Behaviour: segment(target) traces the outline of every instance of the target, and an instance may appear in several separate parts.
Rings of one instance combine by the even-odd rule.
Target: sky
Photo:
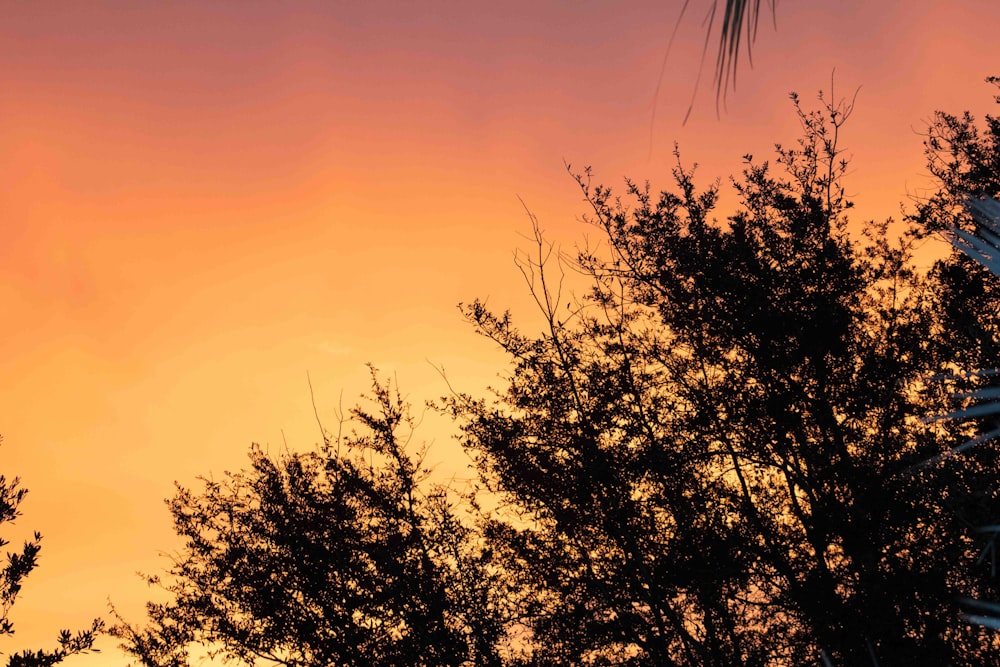
[[[480,298],[530,324],[534,310],[511,253],[529,248],[530,210],[551,240],[569,249],[595,233],[580,219],[588,208],[566,167],[593,166],[594,180],[621,189],[625,177],[668,188],[675,141],[686,166],[696,162],[702,186],[740,170],[743,154],[770,160],[775,142],[793,143],[799,127],[787,94],[796,90],[811,109],[821,88],[858,99],[842,138],[853,163],[846,184],[859,220],[893,217],[934,184],[924,168],[922,133],[935,110],[991,112],[994,91],[983,79],[1000,71],[993,35],[1000,26],[1000,5],[995,0],[782,2],[762,19],[750,69],[745,60],[718,114],[712,79],[714,37],[698,84],[708,0],[693,0],[667,55],[681,0],[245,2],[205,2],[0,2],[0,472],[29,488],[21,518],[1,535],[15,544],[36,529],[44,535],[41,558],[11,612],[17,635],[3,640],[0,652],[53,647],[59,628],[84,628],[112,602],[125,617],[137,623],[151,594],[136,572],[160,573],[178,545],[164,501],[179,483],[197,488],[197,477],[243,468],[251,442],[270,450],[310,448],[321,438],[312,403],[328,430],[368,387],[368,361],[396,380],[424,420],[415,439],[433,442],[429,461],[445,474],[469,475],[447,421],[423,410],[424,402],[449,392],[441,368],[456,389],[482,394],[489,384],[501,386],[505,358],[464,321],[456,304]],[[107,637],[98,656],[71,658],[68,667],[125,663]]]

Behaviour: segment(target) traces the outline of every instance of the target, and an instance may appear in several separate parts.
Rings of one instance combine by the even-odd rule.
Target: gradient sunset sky
[[[139,622],[150,592],[135,572],[161,572],[177,543],[163,499],[201,475],[243,468],[249,444],[307,450],[319,439],[306,374],[310,374],[321,419],[332,427],[340,397],[347,408],[368,388],[366,361],[395,376],[415,406],[448,392],[435,366],[443,367],[457,389],[480,392],[504,370],[503,357],[463,321],[455,304],[479,297],[531,320],[533,310],[511,255],[531,229],[521,199],[553,240],[570,247],[591,231],[579,219],[587,208],[563,164],[594,167],[595,179],[620,188],[624,176],[667,187],[674,140],[687,164],[698,162],[701,185],[739,170],[744,153],[771,158],[774,142],[794,142],[799,130],[787,93],[797,90],[808,108],[835,73],[837,97],[861,89],[842,141],[854,159],[847,185],[860,218],[900,217],[900,203],[934,185],[924,170],[921,135],[934,110],[989,112],[994,91],[983,78],[1000,72],[1000,4],[995,0],[778,2],[776,28],[762,19],[752,70],[743,61],[727,109],[717,116],[712,81],[714,35],[700,86],[695,87],[708,0],[692,0],[660,80],[660,67],[682,0],[448,2],[208,2],[0,2],[0,399],[0,471],[30,489],[17,525],[2,536],[18,541],[35,529],[44,534],[40,567],[29,577],[11,616],[17,631],[0,649],[52,648],[59,628],[83,628],[112,601],[126,617]],[[429,414],[419,434],[435,443],[429,460],[446,474],[468,475],[444,421]],[[66,665],[123,664],[107,637],[100,656],[70,659]],[[681,125],[694,94],[692,119]]]

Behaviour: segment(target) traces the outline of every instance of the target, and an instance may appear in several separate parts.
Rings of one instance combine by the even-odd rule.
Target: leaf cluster
[[[8,616],[22,588],[24,579],[36,568],[41,548],[41,534],[35,531],[31,540],[26,540],[19,552],[6,552],[6,562],[0,572],[0,635],[14,635],[14,625]],[[26,650],[10,655],[7,667],[51,667],[72,655],[99,650],[92,647],[104,628],[102,619],[95,619],[89,628],[74,633],[66,629],[61,630],[57,639],[58,648],[51,650]],[[0,474],[0,525],[14,522],[20,514],[20,506],[28,490],[21,486],[18,478],[9,480]],[[10,543],[0,537],[0,548]]]
[[[252,664],[260,662],[292,666],[326,664],[361,665],[422,665],[499,664],[498,647],[504,630],[496,597],[503,588],[490,570],[490,554],[476,541],[444,488],[425,488],[419,459],[406,453],[404,434],[413,422],[401,397],[373,374],[374,412],[356,408],[352,415],[364,429],[336,442],[327,439],[317,451],[269,456],[259,447],[251,448],[249,470],[226,474],[223,480],[204,479],[198,492],[181,487],[169,504],[177,532],[186,542],[165,579],[149,578],[170,593],[170,602],[148,604],[149,626],[141,630],[122,621],[111,632],[125,641],[125,648],[147,666],[186,665],[196,647],[206,656]]]
[[[719,184],[700,191],[678,157],[674,189],[657,193],[628,181],[624,200],[592,182],[589,169],[576,176],[606,247],[581,251],[570,263],[593,283],[589,297],[560,313],[562,295],[546,275],[556,268],[536,225],[537,256],[526,275],[548,326],[538,338],[519,334],[509,315],[495,316],[478,301],[464,311],[473,325],[511,355],[509,386],[491,403],[463,398],[450,403],[485,479],[521,512],[503,535],[511,566],[532,573],[534,658],[539,664],[780,665],[819,655],[840,664],[895,663],[982,664],[996,644],[959,620],[957,590],[992,591],[996,583],[970,565],[976,556],[967,518],[973,507],[995,507],[997,447],[985,444],[961,467],[943,463],[917,468],[967,436],[956,424],[929,424],[920,417],[948,406],[948,390],[926,379],[953,370],[956,359],[986,368],[997,361],[991,344],[962,345],[996,326],[987,309],[962,311],[975,328],[966,339],[946,336],[968,287],[956,281],[965,261],[954,254],[925,273],[917,270],[911,254],[920,234],[916,220],[894,241],[888,223],[869,223],[860,237],[849,233],[839,133],[854,103],[821,100],[821,111],[805,112],[793,97],[804,135],[793,148],[777,147],[777,167],[748,158],[741,177],[732,181],[742,205],[722,223],[713,218]]]

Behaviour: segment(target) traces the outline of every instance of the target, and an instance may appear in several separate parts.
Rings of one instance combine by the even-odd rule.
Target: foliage
[[[492,530],[511,568],[530,570],[534,659],[538,664],[771,665],[798,663],[811,654],[839,664],[994,664],[997,640],[960,620],[956,594],[994,594],[995,584],[986,568],[973,568],[977,537],[968,523],[981,507],[996,507],[998,450],[994,443],[967,452],[961,466],[939,455],[966,438],[968,427],[919,419],[948,406],[950,388],[977,384],[977,378],[956,379],[948,386],[926,380],[952,371],[957,357],[977,368],[996,365],[996,350],[945,334],[968,287],[954,275],[963,261],[956,253],[922,273],[915,269],[911,252],[922,231],[912,225],[896,243],[889,238],[889,223],[868,224],[862,239],[848,233],[839,132],[852,108],[824,101],[821,112],[805,113],[794,99],[805,136],[794,148],[778,147],[778,171],[748,158],[742,177],[732,181],[742,205],[724,224],[712,219],[718,185],[699,192],[691,169],[675,167],[676,190],[658,194],[629,182],[627,203],[590,184],[590,170],[578,176],[595,225],[608,243],[603,253],[584,249],[573,263],[592,280],[592,292],[582,301],[569,300],[553,285],[545,240],[537,233],[538,256],[527,269],[547,326],[544,335],[528,336],[478,301],[465,309],[470,321],[511,355],[510,383],[492,403],[461,396],[449,402],[490,488],[518,511],[518,518]],[[996,326],[988,311],[963,313],[977,328]]]
[[[941,182],[941,190],[921,207],[921,213],[927,215],[942,211],[941,202],[961,195],[971,195],[977,197],[996,197],[1000,192],[1000,117],[986,114],[984,128],[979,127],[974,116],[968,110],[959,116],[938,110],[934,116],[925,140],[925,148],[929,170]],[[989,77],[986,81],[1000,89],[1000,77]],[[1000,95],[996,95],[996,102],[1000,105]],[[934,218],[940,224],[944,221]]]
[[[761,0],[726,0],[721,9],[719,40],[715,67],[714,80],[718,95],[724,94],[730,83],[735,87],[737,70],[740,56],[744,49],[752,63],[752,45],[756,38],[760,15]],[[706,52],[720,9],[719,0],[712,0],[705,21],[707,25],[705,47]],[[690,0],[684,0],[678,20],[678,26],[688,9]],[[775,0],[769,0],[771,14],[775,15]]]
[[[121,622],[111,632],[125,641],[123,647],[146,666],[187,665],[191,647],[200,646],[207,656],[253,664],[260,662],[287,665],[500,665],[505,584],[491,565],[491,556],[456,510],[453,499],[444,488],[421,486],[427,472],[405,449],[412,421],[399,394],[372,374],[375,411],[353,410],[353,416],[364,428],[364,433],[326,441],[318,451],[270,457],[257,446],[250,450],[250,469],[226,475],[222,482],[206,478],[199,493],[181,487],[169,504],[177,532],[187,540],[163,585],[173,599],[166,603],[148,605],[150,624],[145,630]]]
[[[969,402],[996,394],[998,374],[964,372],[998,367],[998,280],[956,249],[925,270],[912,257],[917,246],[960,214],[967,193],[997,195],[985,179],[1000,147],[1000,126],[989,118],[987,135],[977,134],[972,117],[938,116],[927,141],[931,167],[945,186],[898,227],[891,221],[849,225],[840,133],[853,104],[822,99],[819,111],[805,111],[793,95],[803,137],[791,147],[778,145],[775,164],[746,159],[742,174],[731,181],[740,205],[722,221],[714,217],[720,184],[701,189],[678,155],[673,189],[658,193],[627,180],[624,198],[592,183],[589,168],[576,176],[604,245],[583,248],[572,258],[557,256],[535,222],[534,254],[518,261],[542,316],[542,332],[528,333],[478,300],[463,308],[472,325],[510,356],[504,383],[489,399],[455,392],[439,405],[458,421],[461,442],[477,466],[484,495],[434,485],[407,445],[413,425],[399,393],[373,376],[373,408],[352,411],[363,432],[326,440],[317,451],[272,457],[254,447],[247,470],[204,481],[197,492],[180,487],[169,505],[184,545],[161,585],[170,600],[149,605],[147,627],[120,622],[113,631],[146,667],[187,666],[194,651],[248,664],[319,665],[792,665],[1000,665],[998,635],[967,620],[999,597],[991,560],[995,535],[977,529],[998,523],[1000,445],[985,437],[994,415],[969,411]],[[590,290],[579,299],[563,289],[567,266],[584,278]],[[973,220],[959,218],[970,235],[978,232]]]
[[[35,532],[31,540],[25,541],[20,552],[7,552],[7,561],[0,573],[0,635],[14,635],[14,627],[9,615],[22,587],[23,580],[36,568],[41,547],[41,533]],[[8,667],[50,667],[75,654],[99,650],[92,647],[103,628],[103,622],[97,618],[89,628],[73,634],[68,630],[61,630],[58,637],[58,648],[54,650],[23,651],[9,656]],[[20,515],[20,505],[27,493],[27,489],[21,487],[19,479],[8,480],[0,474],[0,524],[11,523]],[[0,548],[10,543],[0,538]]]
[[[942,189],[919,207],[916,217],[929,229],[941,231],[952,245],[995,275],[1000,277],[1000,201],[1000,118],[987,114],[985,130],[981,131],[968,111],[960,117],[938,111],[924,142],[930,169],[943,185]],[[952,272],[949,279],[964,286],[964,297],[946,308],[953,329],[962,339],[966,349],[986,349],[995,356],[998,344],[996,326],[1000,312],[1000,301],[995,280],[985,279],[982,271],[971,265],[965,272]],[[997,438],[1000,434],[1000,387],[997,382],[1000,368],[979,368],[965,373],[982,379],[979,387],[955,396],[963,405],[937,419],[976,419],[979,427],[972,438],[953,451],[960,452]],[[995,505],[981,503],[972,521],[977,531],[987,538],[978,561],[989,562],[992,574],[996,575],[997,541],[1000,536],[999,516]],[[1000,603],[966,598],[967,618],[970,622],[1000,630]],[[960,209],[951,224],[947,223],[946,215],[960,205]],[[1000,77],[988,77],[987,82],[1000,87]],[[974,317],[986,313],[987,318]],[[994,100],[1000,104],[1000,94]],[[983,319],[989,326],[980,325]]]

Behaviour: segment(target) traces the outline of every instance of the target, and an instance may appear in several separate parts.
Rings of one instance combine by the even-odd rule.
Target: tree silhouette
[[[31,540],[25,542],[20,552],[7,552],[7,562],[0,571],[0,635],[13,635],[14,629],[9,614],[21,590],[24,579],[36,568],[41,547],[41,533],[35,532]],[[59,647],[54,650],[26,650],[9,656],[8,667],[50,667],[75,654],[99,650],[92,647],[103,628],[103,622],[96,618],[90,628],[73,634],[68,630],[61,630],[57,639]],[[28,490],[21,487],[19,479],[8,480],[0,474],[0,524],[11,523],[20,515],[19,508]],[[0,538],[0,548],[10,543]]]
[[[658,193],[629,181],[623,198],[592,182],[589,168],[576,176],[602,242],[565,259],[545,239],[536,221],[533,254],[518,260],[545,323],[540,333],[528,333],[478,300],[463,308],[472,325],[510,355],[503,386],[489,399],[454,392],[438,405],[458,421],[461,442],[476,464],[484,496],[431,485],[417,455],[406,448],[413,424],[397,391],[373,377],[372,408],[352,411],[362,432],[329,439],[315,452],[270,456],[254,447],[247,470],[204,481],[198,492],[179,487],[169,506],[185,544],[161,582],[170,600],[151,604],[146,627],[121,622],[112,630],[146,667],[187,666],[193,650],[247,664],[318,665],[643,665],[1000,665],[1000,638],[989,630],[992,601],[1000,600],[990,558],[998,510],[1000,447],[987,437],[994,414],[969,410],[969,402],[997,395],[998,374],[964,372],[998,367],[998,280],[956,248],[929,268],[917,267],[912,251],[934,231],[948,232],[970,193],[995,196],[981,181],[995,157],[1000,125],[989,119],[988,137],[975,133],[973,122],[940,115],[927,144],[945,187],[898,227],[889,220],[852,226],[842,181],[848,165],[839,139],[853,103],[823,99],[818,111],[807,111],[792,97],[803,133],[795,145],[777,147],[775,165],[746,158],[743,173],[731,181],[740,203],[722,222],[714,217],[720,184],[701,190],[678,156],[673,189]],[[579,299],[563,289],[567,265],[584,276],[590,290]],[[986,237],[975,221],[960,217],[955,238]]]
[[[491,556],[457,512],[447,489],[421,485],[428,472],[405,449],[412,421],[398,392],[375,380],[373,370],[373,412],[358,408],[351,413],[365,431],[345,438],[326,439],[318,451],[269,457],[257,446],[250,451],[250,469],[226,475],[222,481],[206,479],[199,493],[180,487],[169,505],[177,531],[187,541],[166,578],[150,577],[150,584],[161,584],[173,599],[166,603],[148,605],[149,625],[143,629],[120,621],[111,631],[124,641],[123,648],[146,666],[187,665],[191,649],[198,646],[207,655],[250,664],[315,665],[500,665],[504,631],[505,582],[490,566]]]
[[[916,216],[927,230],[940,232],[959,250],[996,276],[1000,276],[1000,157],[1000,118],[987,114],[985,127],[981,131],[970,112],[959,116],[937,111],[924,141],[929,167],[943,187],[930,198],[920,203]],[[997,352],[997,317],[1000,300],[996,280],[987,280],[979,267],[968,265],[950,273],[949,279],[962,290],[962,297],[945,308],[952,334],[960,339],[964,350],[987,350],[990,355]],[[980,378],[979,387],[955,395],[959,408],[932,419],[975,420],[974,437],[945,454],[954,455],[1000,437],[1000,388],[998,384],[999,369],[963,366],[966,375]],[[1000,510],[989,502],[979,502],[968,520],[986,540],[979,557],[980,562],[989,562],[992,574],[996,576]],[[1000,630],[1000,602],[965,597],[968,621]],[[1000,77],[988,77],[986,81],[1000,88]],[[959,363],[969,363],[964,356]]]
[[[955,275],[966,267],[958,252],[923,272],[916,270],[910,253],[923,232],[914,220],[896,241],[889,236],[889,223],[868,223],[863,236],[849,234],[839,133],[852,107],[824,101],[820,112],[806,112],[794,101],[805,135],[793,148],[777,147],[777,170],[748,158],[741,178],[732,182],[742,204],[723,224],[712,218],[719,186],[697,191],[692,170],[675,167],[676,190],[657,194],[630,182],[627,203],[591,183],[589,169],[577,176],[606,244],[603,252],[583,250],[573,264],[592,279],[591,293],[580,302],[566,298],[554,281],[551,251],[536,228],[537,255],[524,268],[547,325],[542,336],[522,335],[510,320],[475,302],[464,311],[476,327],[511,356],[510,385],[491,403],[460,396],[449,403],[490,487],[519,511],[518,520],[492,532],[511,567],[529,571],[534,657],[540,664],[774,665],[824,659],[835,664],[996,664],[997,639],[960,620],[956,594],[996,594],[987,568],[974,568],[977,538],[969,521],[981,508],[997,506],[998,447],[992,442],[967,452],[961,466],[940,457],[968,435],[959,424],[921,421],[924,415],[948,409],[951,390],[977,388],[982,378],[956,378],[944,384],[927,380],[951,372],[958,357],[975,369],[996,366],[996,350],[945,334],[970,287]],[[990,310],[963,313],[974,331],[997,326]]]

